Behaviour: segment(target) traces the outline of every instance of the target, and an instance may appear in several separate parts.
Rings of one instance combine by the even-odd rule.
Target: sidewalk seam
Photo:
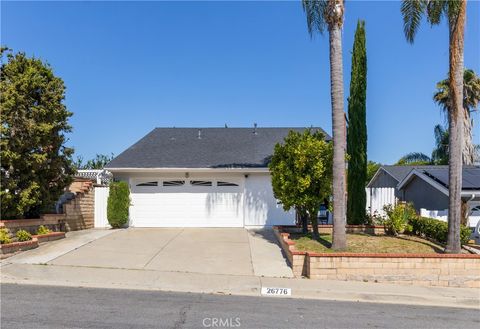
[[[182,228],[178,233],[169,240],[167,242],[159,251],[152,256],[142,268],[143,269],[144,269],[152,262],[154,258],[160,254],[166,247],[182,233],[184,232],[185,228]]]

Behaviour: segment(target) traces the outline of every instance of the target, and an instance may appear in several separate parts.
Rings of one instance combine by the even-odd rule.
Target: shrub
[[[402,233],[406,231],[411,231],[412,229],[409,223],[409,219],[417,216],[415,210],[411,204],[403,204],[398,204],[393,207],[390,205],[385,206],[384,209],[387,214],[387,219],[385,219],[384,224],[388,234],[395,235],[395,236]]]
[[[432,239],[443,244],[447,242],[448,230],[448,223],[446,222],[431,218],[423,217],[415,217],[408,220],[412,226],[412,233]],[[462,245],[468,243],[470,238],[471,232],[469,228],[461,225],[460,237]]]
[[[0,244],[7,244],[12,242],[9,236],[8,230],[4,228],[0,229]]]
[[[50,230],[44,226],[42,224],[37,230],[36,234],[38,235],[42,235],[47,234],[51,232],[51,230]]]
[[[119,228],[123,226],[127,223],[129,215],[130,197],[129,185],[125,182],[112,182],[110,185],[109,194],[107,204],[107,217],[110,225],[114,228]]]
[[[22,242],[23,241],[27,241],[32,240],[32,237],[30,233],[24,230],[20,230],[16,232],[16,238],[17,236],[18,241]]]
[[[385,221],[386,218],[382,215],[376,210],[371,215],[370,211],[366,211],[365,219],[366,217],[365,225],[374,225],[372,226],[380,225],[384,225]]]

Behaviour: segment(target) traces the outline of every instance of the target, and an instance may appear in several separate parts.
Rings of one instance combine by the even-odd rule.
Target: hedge
[[[108,200],[107,201],[107,217],[110,225],[114,228],[119,228],[124,226],[128,222],[130,201],[130,193],[128,184],[122,181],[120,182],[113,182],[110,184]]]
[[[431,218],[414,216],[413,218],[409,218],[409,222],[412,227],[412,233],[432,239],[444,244],[447,242],[448,232],[448,223],[443,221],[438,220]],[[470,238],[471,232],[469,228],[461,225],[460,237],[462,245],[468,243]]]

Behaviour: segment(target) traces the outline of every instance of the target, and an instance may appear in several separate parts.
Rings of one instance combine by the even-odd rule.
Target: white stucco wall
[[[233,180],[239,183],[241,193],[239,193],[241,197],[235,199],[239,202],[235,209],[242,211],[236,215],[241,216],[243,220],[239,219],[239,223],[230,226],[260,227],[278,225],[293,225],[295,222],[295,215],[293,211],[285,212],[282,207],[273,196],[270,175],[268,172],[255,173],[244,172],[240,173],[210,172],[189,172],[189,179]],[[172,201],[168,201],[163,191],[162,202],[155,201],[150,205],[144,205],[141,210],[130,207],[131,215],[135,215],[139,211],[143,212],[148,211],[152,211],[152,215],[158,216],[158,226],[176,226],[176,222],[180,226],[195,226],[194,222],[188,223],[183,220],[176,220],[175,210],[181,203],[181,212],[187,210],[191,217],[201,210],[192,206],[193,202],[189,202],[188,193],[172,195]],[[185,172],[165,172],[161,173],[118,173],[114,174],[115,179],[125,180],[130,183],[131,188],[140,180],[157,180],[165,178],[185,179]],[[208,196],[204,199],[211,203],[218,199],[219,195],[218,191],[212,193],[208,193],[208,189],[204,189]],[[199,198],[198,194],[192,193],[191,197]],[[212,204],[205,204],[205,207],[212,208]],[[132,202],[135,202],[135,195],[132,195]],[[199,226],[205,226],[205,222],[199,223]],[[162,206],[158,203],[163,203],[166,205]],[[153,189],[152,192],[159,193]],[[184,200],[177,200],[181,197]]]
[[[294,211],[285,212],[282,207],[273,196],[273,192],[271,184],[271,179],[269,173],[256,173],[254,174],[250,174],[245,180],[244,204],[245,206],[245,226],[262,226],[285,225],[291,225],[295,224],[295,216]]]

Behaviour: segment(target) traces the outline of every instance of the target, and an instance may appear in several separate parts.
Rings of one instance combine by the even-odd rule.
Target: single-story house
[[[283,141],[290,130],[301,132],[308,128],[255,128],[156,128],[111,161],[105,168],[113,174],[114,179],[128,181],[131,191],[130,226],[139,227],[259,227],[277,225],[290,225],[295,223],[295,215],[293,211],[285,212],[273,195],[268,165],[276,144]],[[330,137],[320,128],[310,128],[322,131],[329,141]]]
[[[444,212],[448,207],[449,200],[448,181],[448,166],[437,166],[433,165],[417,166],[406,166],[387,165],[380,167],[367,186],[367,209],[372,213],[376,211],[382,213],[383,206],[387,204],[393,204],[399,201],[411,202],[419,213],[422,209],[432,211],[440,211]],[[477,212],[477,207],[480,207],[480,166],[464,166],[462,174],[462,200],[468,202],[471,210]],[[478,214],[473,214],[474,218]]]

